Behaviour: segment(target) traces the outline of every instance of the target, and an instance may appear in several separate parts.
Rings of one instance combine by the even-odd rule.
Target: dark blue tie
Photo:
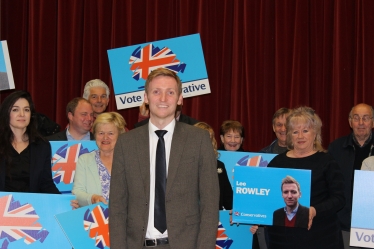
[[[157,145],[156,154],[155,180],[155,192],[154,215],[154,226],[159,232],[164,233],[167,228],[166,223],[165,197],[166,183],[166,161],[165,144],[163,136],[168,132],[165,130],[157,130],[155,132],[159,138]]]

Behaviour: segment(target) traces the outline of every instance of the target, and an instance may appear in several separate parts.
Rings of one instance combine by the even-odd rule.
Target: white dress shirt
[[[146,238],[154,239],[159,238],[163,238],[168,237],[168,233],[167,229],[162,235],[154,226],[154,212],[155,190],[155,171],[156,151],[158,140],[159,138],[155,132],[156,130],[160,130],[156,126],[151,123],[151,120],[149,120],[149,134],[150,168],[150,189],[149,212],[148,225],[147,227]],[[176,121],[173,119],[171,123],[169,123],[163,130],[169,131],[164,135],[166,158],[166,177],[168,172],[171,144]]]

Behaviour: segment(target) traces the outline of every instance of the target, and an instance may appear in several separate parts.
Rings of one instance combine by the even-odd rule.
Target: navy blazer
[[[51,164],[51,148],[49,143],[43,140],[39,139],[38,140],[29,144],[30,160],[30,193],[49,193],[60,194],[52,179]],[[0,191],[5,191],[5,181],[6,169],[5,160],[1,158],[0,163],[0,172],[1,170],[0,179]]]

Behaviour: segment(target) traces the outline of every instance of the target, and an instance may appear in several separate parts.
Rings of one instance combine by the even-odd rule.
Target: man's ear
[[[68,112],[68,117],[69,121],[73,119],[73,114],[70,112]]]
[[[183,105],[183,97],[182,93],[181,93],[178,98],[177,106],[178,105]]]

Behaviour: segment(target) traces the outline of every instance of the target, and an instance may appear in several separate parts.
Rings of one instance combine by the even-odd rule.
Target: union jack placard
[[[109,210],[108,206],[102,203],[95,204],[79,208],[78,209],[56,215],[55,217],[74,249],[103,249],[110,248],[109,235],[108,220]]]
[[[55,183],[60,192],[64,194],[70,194],[73,186],[74,175],[75,175],[76,164],[80,155],[90,152],[98,148],[95,141],[50,141],[52,149],[52,176]]]
[[[121,48],[112,49],[108,50],[108,55],[113,82],[115,97],[116,99],[117,109],[122,109],[140,106],[143,102],[145,81],[151,71],[160,68],[166,68],[176,73],[182,81],[182,91],[183,97],[191,97],[210,93],[210,89],[200,37],[199,33],[185,36],[139,44]]]
[[[0,192],[0,249],[24,249],[22,248],[32,249],[54,248],[57,243],[61,249],[70,249],[71,247],[54,219],[55,213],[65,212],[71,209],[70,202],[74,197],[70,195],[44,194],[18,193]]]

